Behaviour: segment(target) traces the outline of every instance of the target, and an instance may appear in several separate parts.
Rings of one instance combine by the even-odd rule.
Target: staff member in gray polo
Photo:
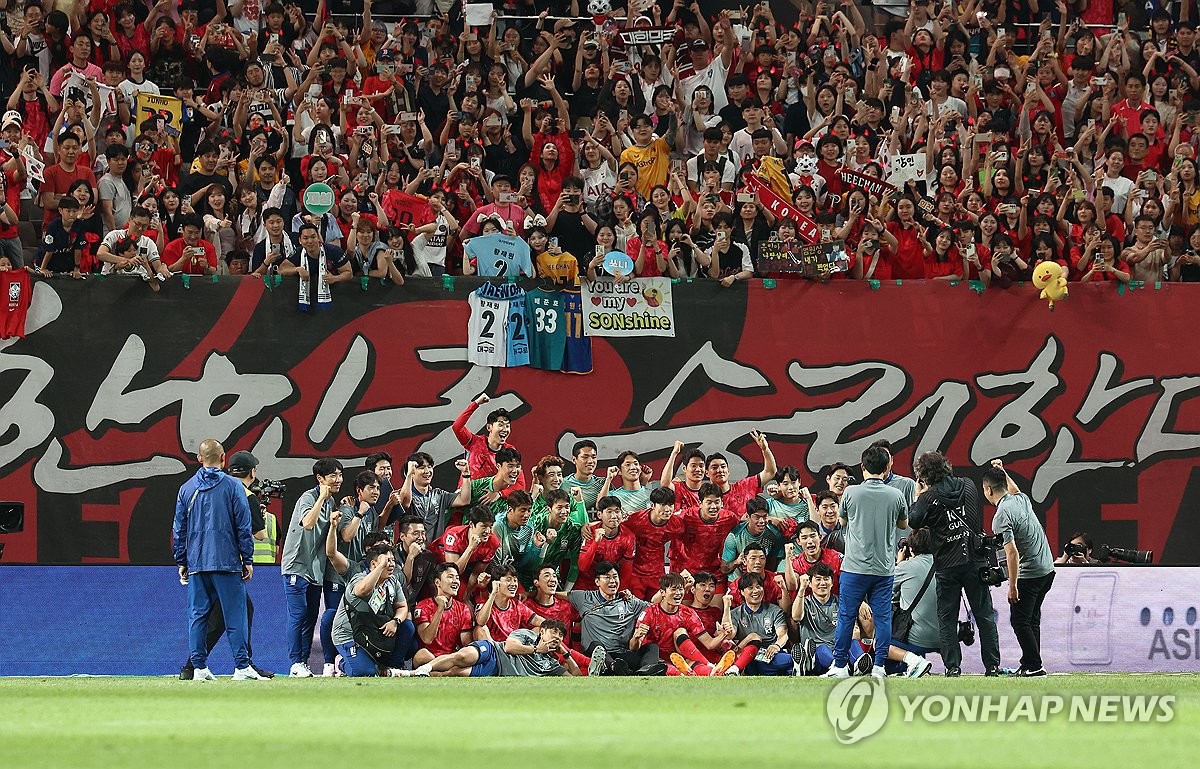
[[[1054,581],[1055,571],[1053,555],[1041,524],[1034,512],[1028,496],[1023,494],[1004,469],[1001,460],[994,460],[984,472],[982,479],[983,494],[997,509],[991,526],[993,533],[1003,536],[1009,587],[1010,622],[1022,651],[1021,664],[1015,676],[1045,676],[1040,650],[1040,628],[1041,606]]]
[[[619,591],[620,579],[618,566],[610,562],[601,562],[595,565],[597,591],[573,590],[568,595],[568,599],[580,616],[581,636],[584,651],[592,656],[587,675],[651,676],[664,674],[667,666],[661,660],[658,646],[653,643],[644,643],[635,651],[630,650],[629,645],[636,628],[637,618],[650,603]]]

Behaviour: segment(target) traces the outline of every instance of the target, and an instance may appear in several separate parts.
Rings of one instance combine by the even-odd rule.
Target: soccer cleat
[[[872,667],[870,673],[871,677],[882,680],[887,678],[887,673],[885,668],[881,666],[876,665]]]
[[[945,672],[945,677],[961,677],[961,669],[958,667],[948,667]]]
[[[606,673],[607,653],[603,646],[597,646],[592,653],[590,659],[587,671],[588,677],[600,676]]]
[[[987,668],[985,672],[985,677],[997,677],[1001,676],[1001,668],[994,666]]]
[[[215,681],[216,679],[211,670],[206,667],[205,668],[195,669],[192,681]]]
[[[847,667],[832,666],[820,677],[824,678],[843,679],[850,677],[850,673]]]
[[[324,663],[323,668],[322,677],[334,677],[336,669],[335,663],[329,662],[331,663]]]
[[[292,664],[289,675],[291,677],[296,677],[300,678],[313,677],[313,674],[307,663],[301,662]]]
[[[251,661],[251,666],[254,670],[259,676],[265,679],[273,679],[275,674],[271,671],[269,671],[259,667]]]
[[[667,665],[659,659],[639,669],[638,676],[664,676],[667,671]],[[622,661],[618,660],[614,663],[614,670],[617,675],[628,675],[628,669]],[[622,668],[626,669],[624,673],[620,672]]]
[[[691,666],[686,659],[677,653],[671,653],[669,657],[672,665],[675,667],[681,676],[694,676],[695,674]]]
[[[871,671],[873,661],[870,654],[864,653],[857,658],[853,663],[850,669],[851,675],[860,676],[868,675]]]
[[[244,668],[239,668],[235,670],[232,676],[232,680],[236,681],[249,680],[269,680],[263,676],[255,669],[252,664]]]
[[[193,680],[194,676],[194,668],[190,661],[181,668],[179,676],[179,680]]]
[[[927,674],[932,669],[932,663],[927,659],[921,656],[918,662],[908,667],[904,675],[909,678],[919,678]]]
[[[736,665],[731,665],[728,669],[724,671],[723,675],[728,676],[740,676],[741,672],[740,668]]]
[[[1013,675],[1019,677],[1043,677],[1049,674],[1041,667],[1035,670],[1029,670],[1022,668],[1016,671]]]
[[[720,676],[725,674],[734,664],[737,658],[736,654],[731,650],[724,653],[716,665],[709,673],[710,676]]]

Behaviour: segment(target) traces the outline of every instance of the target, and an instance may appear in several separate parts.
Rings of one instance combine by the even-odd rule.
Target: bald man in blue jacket
[[[251,665],[247,644],[247,616],[245,582],[252,577],[254,542],[251,531],[251,514],[243,483],[223,471],[226,459],[224,448],[216,439],[206,439],[200,445],[197,457],[202,466],[181,488],[177,497],[173,528],[173,553],[181,579],[188,587],[190,660],[194,670],[193,681],[216,680],[207,665],[206,630],[209,615],[219,601],[235,662],[234,680],[267,680]]]

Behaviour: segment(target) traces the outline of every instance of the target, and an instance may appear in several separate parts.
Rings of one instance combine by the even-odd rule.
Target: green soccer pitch
[[[0,767],[106,768],[273,767],[418,767],[604,769],[815,766],[865,769],[903,767],[1123,767],[1165,769],[1194,765],[1196,735],[1200,733],[1200,676],[1071,675],[1034,679],[929,676],[919,680],[888,679],[889,716],[879,733],[852,746],[839,745],[824,711],[831,681],[792,678],[652,679],[286,679],[263,682],[187,682],[164,678],[0,679]],[[898,696],[922,694],[1059,695],[1174,695],[1173,720],[1167,723],[1071,723],[1060,714],[1048,723],[905,723]]]

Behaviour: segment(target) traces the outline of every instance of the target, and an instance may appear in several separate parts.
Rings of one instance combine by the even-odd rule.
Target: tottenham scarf
[[[299,311],[308,313],[312,308],[312,297],[316,296],[316,305],[318,309],[327,309],[331,307],[331,294],[329,285],[326,280],[328,272],[324,245],[316,258],[310,257],[306,251],[301,250],[301,258],[305,259],[308,264],[308,280],[301,278],[299,282]]]

